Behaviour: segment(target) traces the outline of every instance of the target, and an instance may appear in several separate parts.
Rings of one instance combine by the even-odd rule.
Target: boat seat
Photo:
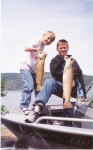
[[[47,106],[45,106],[44,112],[46,115],[47,116],[52,116],[51,113],[51,111],[49,107]],[[53,124],[53,121],[51,120],[47,120],[47,124]]]
[[[57,116],[57,118],[59,113],[61,118],[62,115],[63,117],[63,105],[46,105],[44,110],[43,113],[47,116],[52,116],[50,117],[58,115]],[[56,124],[59,125],[57,124],[62,125],[63,123],[63,121],[55,121],[51,119],[52,120],[47,120],[47,124],[53,124],[51,125]]]
[[[80,105],[82,106],[78,106],[80,107],[76,109],[74,114],[74,118],[80,118],[84,119],[82,118],[87,119],[91,119],[92,120],[93,119],[93,115],[91,115],[92,113],[92,109],[88,107],[85,106],[87,105]],[[87,123],[83,122],[74,122],[76,126],[80,127],[81,128],[92,129],[93,127],[93,122],[85,122]]]

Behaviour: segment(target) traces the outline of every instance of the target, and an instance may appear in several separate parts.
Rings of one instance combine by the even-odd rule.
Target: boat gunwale
[[[39,129],[51,131],[62,133],[74,134],[83,135],[89,136],[93,136],[93,131],[92,133],[93,130],[91,129],[82,128],[74,127],[62,126],[58,125],[44,124],[35,122],[33,123],[20,122],[12,120],[9,120],[11,119],[4,117],[6,116],[2,116],[1,118],[1,122],[6,121],[7,121],[18,124],[18,125],[22,125],[28,127]],[[43,116],[45,117],[40,117],[41,119],[44,118],[45,119],[46,118],[50,118],[48,117]],[[60,117],[54,117],[54,118],[58,118],[56,119],[60,118],[62,120]],[[92,118],[91,121],[93,122]],[[64,120],[66,119],[65,117]],[[91,119],[86,119],[89,120]],[[72,119],[74,119],[73,117]],[[52,118],[53,119],[53,116]]]

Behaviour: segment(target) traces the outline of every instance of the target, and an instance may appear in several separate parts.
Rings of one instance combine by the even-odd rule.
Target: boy
[[[68,56],[67,54],[69,50],[69,47],[68,42],[64,39],[62,39],[57,42],[57,47],[58,55],[56,56],[51,60],[50,67],[51,74],[53,78],[46,80],[44,84],[42,89],[36,97],[34,104],[33,110],[31,114],[27,117],[25,121],[28,122],[33,122],[39,117],[40,111],[44,109],[45,105],[48,101],[52,94],[54,94],[60,97],[62,97],[62,90],[63,92],[62,81],[63,83],[62,79],[64,68],[66,61],[67,60],[64,60],[69,58],[69,54]],[[71,96],[75,98],[77,97],[77,92],[78,82],[80,83],[79,86],[80,90],[79,91],[79,95],[80,95],[82,100],[84,101],[86,97],[86,93],[85,88],[84,81],[82,73],[82,71],[79,66],[75,59],[74,61],[73,64],[73,74],[74,86],[72,87]],[[64,102],[63,107],[65,108],[64,111],[65,115],[69,116],[67,117],[72,117],[73,113],[73,108],[66,108],[69,106],[74,106],[72,105],[76,103],[73,103],[69,101],[71,100],[66,101],[65,99]]]
[[[54,32],[50,31],[47,31],[47,32],[43,34],[42,38],[40,39],[35,43],[33,43],[31,47],[29,47],[25,48],[25,51],[24,60],[20,68],[21,75],[22,77],[23,85],[22,98],[20,104],[20,108],[24,110],[23,111],[25,114],[26,116],[29,112],[28,109],[31,99],[31,94],[34,89],[35,93],[35,97],[37,95],[36,88],[36,66],[39,58],[45,58],[47,56],[46,52],[43,52],[45,45],[49,45],[55,40],[55,36]]]

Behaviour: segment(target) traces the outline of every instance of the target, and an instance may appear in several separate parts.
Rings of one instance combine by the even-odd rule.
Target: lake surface
[[[23,111],[19,109],[19,108],[21,97],[22,92],[20,91],[7,91],[7,95],[3,97],[1,97],[1,104],[4,105],[5,105],[5,106],[9,111],[9,113],[16,112],[18,112]],[[62,104],[63,102],[64,101],[60,98],[54,95],[52,95],[51,98],[50,98],[48,103],[46,104],[54,104],[54,105],[58,104]],[[33,103],[35,99],[34,94],[32,94],[31,102],[29,108],[30,110],[30,107]],[[2,143],[0,144],[4,146],[5,149],[5,142],[4,144],[5,140],[4,142],[2,138]],[[10,140],[9,141],[12,139],[9,139],[9,136],[7,140],[7,138],[6,136],[6,141]],[[29,148],[33,150],[35,149],[33,148]],[[3,125],[1,126],[5,128]]]
[[[3,97],[1,97],[1,104],[4,104],[11,114],[12,111],[13,112],[19,112],[20,111],[19,107],[21,98],[22,91],[7,91],[7,95]],[[63,99],[56,96],[52,94],[52,95],[49,100],[47,104],[52,105],[58,105],[63,103]],[[93,94],[93,86],[91,86],[91,87],[87,94],[87,99],[90,99],[91,96],[92,98]],[[33,105],[35,99],[34,94],[33,92],[32,95],[31,102],[29,108],[30,110],[30,106]]]
[[[21,91],[7,91],[7,95],[3,97],[1,97],[1,104],[4,104],[11,114],[12,111],[13,112],[19,112],[20,111],[19,107],[21,98]],[[54,95],[52,95],[51,98],[50,98],[48,103],[46,104],[53,104],[51,105],[62,104],[63,102],[64,101],[60,98]],[[31,102],[29,107],[30,109],[30,107],[33,103],[35,99],[34,94],[32,94]]]

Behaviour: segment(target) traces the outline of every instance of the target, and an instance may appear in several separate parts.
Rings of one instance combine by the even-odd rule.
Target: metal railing
[[[93,120],[91,119],[87,119],[77,118],[73,118],[59,117],[55,117],[47,116],[43,116],[39,118],[34,122],[37,123],[38,123],[43,120],[50,120],[54,121],[52,120],[61,121],[69,121],[82,122],[88,122],[93,123]]]

